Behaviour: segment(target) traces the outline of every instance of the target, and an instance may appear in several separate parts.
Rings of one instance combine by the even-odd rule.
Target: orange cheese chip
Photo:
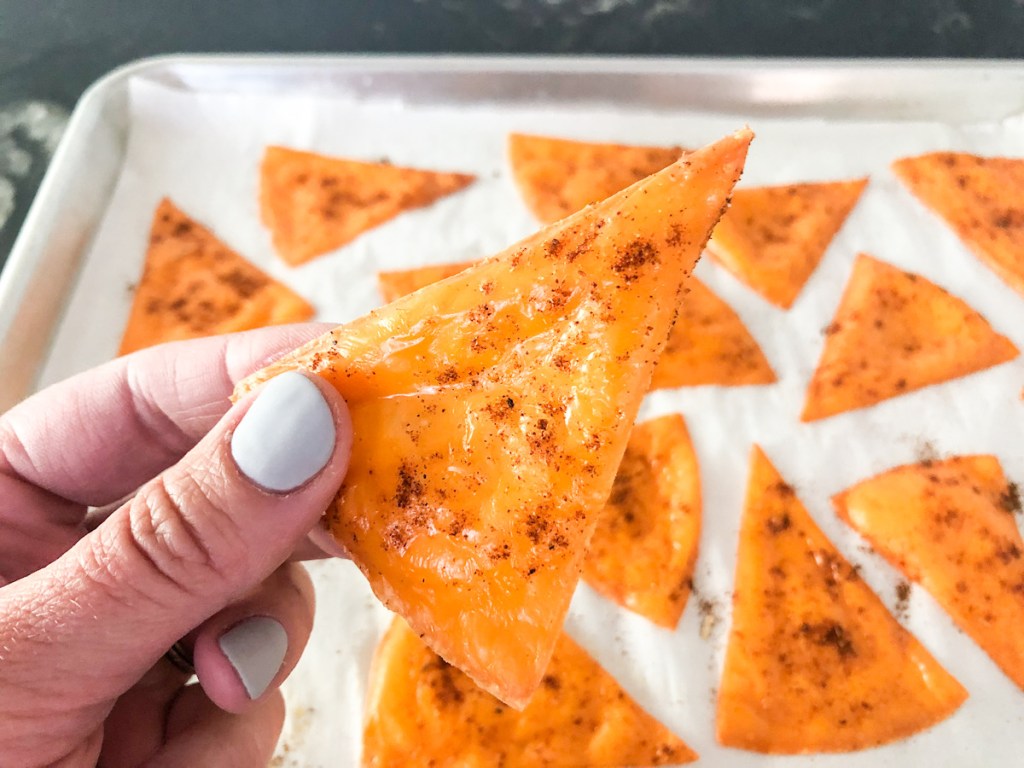
[[[473,265],[474,261],[430,266],[402,270],[379,272],[378,277],[379,290],[385,303],[390,303],[423,287],[455,275]]]
[[[556,221],[583,208],[587,205],[604,199],[671,164],[680,158],[685,151],[678,147],[656,147],[586,142],[514,133],[509,135],[509,159],[515,180],[527,206],[540,221],[547,223]]]
[[[676,413],[634,426],[608,502],[590,545],[583,569],[583,578],[602,595],[666,628],[676,628],[690,593],[700,534],[701,506],[700,480],[697,460],[683,417]]]
[[[738,550],[732,624],[718,700],[717,739],[724,745],[765,753],[841,752],[880,745],[909,736],[947,718],[966,699],[967,693],[895,619],[811,519],[791,486],[787,485],[760,449],[754,448]]]
[[[694,276],[687,283],[688,291],[679,305],[679,313],[652,379],[652,389],[702,385],[722,385],[729,386],[773,383],[776,379],[775,374],[757,343],[733,309]]]
[[[938,152],[899,160],[892,165],[895,173],[922,202],[945,220],[968,247],[1009,285],[1024,295],[1024,159],[996,157],[989,158],[963,153]]]
[[[283,260],[292,265],[299,265],[348,243],[363,233],[409,210],[426,206],[469,185],[476,177],[467,174],[439,172],[331,157],[272,146],[266,149],[261,169],[260,205],[263,221],[271,233],[274,245]]]
[[[995,456],[980,455],[925,462],[899,467],[864,481],[833,498],[839,516],[868,539],[873,547],[909,578],[922,584],[965,632],[977,642],[1018,686],[1024,689],[1024,547],[1013,513],[1020,510],[1020,499],[1015,487],[1009,484]]]
[[[686,744],[643,710],[594,659],[564,634],[560,636],[541,685],[522,713],[509,709],[431,651],[402,620],[396,619],[378,646],[371,670],[362,762],[366,768],[404,768],[408,766],[500,766],[504,768],[587,767],[677,765],[695,760],[697,756]]]
[[[211,231],[192,219],[165,197],[155,212],[142,276],[136,288],[129,318],[118,353],[125,354],[160,343],[253,329],[268,325],[308,320],[315,311],[303,298],[253,265],[219,240]]]
[[[743,166],[750,131],[742,131],[456,275],[422,289],[316,339],[241,383],[243,393],[276,374],[299,367],[319,374],[344,396],[352,418],[354,441],[345,483],[327,513],[331,530],[366,575],[379,599],[406,619],[434,650],[503,701],[522,707],[541,680],[578,579],[585,549],[607,497],[686,279]]]
[[[858,258],[832,323],[827,327],[825,347],[809,387],[802,417],[805,422],[868,406],[911,391],[979,371],[1015,358],[1019,352],[1010,340],[994,331],[982,316],[958,298],[924,278],[861,254]]]
[[[867,183],[865,179],[824,183],[805,183],[780,186],[738,189],[734,192],[730,208],[714,231],[709,247],[711,255],[743,282],[774,305],[789,309],[816,268],[829,245],[857,202]]]

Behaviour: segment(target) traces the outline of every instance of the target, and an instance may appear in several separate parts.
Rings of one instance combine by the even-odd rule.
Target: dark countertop
[[[1024,58],[1024,0],[290,0],[55,0],[0,0],[0,264],[6,257],[42,174],[64,117],[87,86],[112,68],[137,58],[171,52],[260,51],[635,54],[737,56],[930,57]]]

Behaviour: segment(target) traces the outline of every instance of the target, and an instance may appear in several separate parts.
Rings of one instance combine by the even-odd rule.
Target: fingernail
[[[351,554],[345,549],[325,526],[322,519],[310,532],[308,535],[311,542],[329,556],[333,557],[349,559]]]
[[[320,472],[326,465],[333,452],[336,436],[333,414],[317,386],[311,380],[296,372],[286,372],[270,380],[261,390],[255,401],[236,428],[231,440],[231,451],[238,468],[253,482],[271,491],[288,491],[298,487]]]
[[[219,646],[238,675],[250,699],[256,699],[264,693],[280,669],[287,650],[287,634],[283,626],[273,618],[260,616],[246,619],[222,635],[218,641]]]

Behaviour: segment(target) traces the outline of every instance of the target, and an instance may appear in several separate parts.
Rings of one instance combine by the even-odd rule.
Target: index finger
[[[50,387],[25,400],[0,417],[0,475],[23,481],[63,498],[83,505],[100,506],[116,501],[180,460],[228,409],[235,382],[274,359],[334,326],[314,323],[272,327],[243,333],[160,345],[115,360]]]

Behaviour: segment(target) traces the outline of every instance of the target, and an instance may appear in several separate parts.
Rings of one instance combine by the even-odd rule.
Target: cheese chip
[[[717,707],[717,738],[721,744],[762,753],[787,754],[852,751],[892,742],[927,728],[950,716],[968,696],[965,690],[887,610],[857,572],[818,528],[795,494],[759,448],[754,447],[737,557],[732,622]]]
[[[791,306],[816,268],[831,242],[856,204],[867,183],[867,178],[848,181],[792,184],[779,186],[736,189],[730,208],[714,231],[709,247],[712,257],[742,281],[774,305],[787,309]]]
[[[541,685],[522,713],[508,708],[430,650],[402,620],[396,619],[378,646],[371,669],[362,763],[367,768],[404,768],[408,766],[500,766],[510,768],[645,766],[677,765],[695,760],[697,756],[685,743],[643,710],[594,659],[564,634],[560,636]]]
[[[873,547],[909,578],[922,584],[965,632],[977,642],[1018,686],[1024,689],[1024,585],[1024,545],[1013,512],[1020,512],[1020,498],[1015,486],[1008,483],[996,456],[976,455],[905,465],[861,482],[833,498],[839,516],[868,539]]]
[[[684,284],[741,171],[752,134],[744,130],[695,153],[621,193],[545,229],[485,261],[406,296],[308,343],[240,384],[239,394],[284,371],[303,368],[321,376],[346,398],[355,435],[345,483],[326,513],[330,528],[387,607],[401,614],[435,651],[505,702],[522,707],[539,685],[578,580],[585,550],[609,494],[638,410],[665,342]]]
[[[303,298],[253,265],[218,239],[211,231],[192,219],[165,197],[155,211],[143,273],[136,288],[132,308],[119,350],[123,354],[160,343],[254,329],[269,325],[303,321],[311,318],[315,311]]]
[[[898,160],[892,166],[895,173],[922,202],[946,221],[970,250],[1013,288],[1024,295],[1024,158],[982,157],[965,153],[937,152]]]
[[[697,459],[682,415],[674,414],[638,424],[633,430],[616,476],[611,495],[592,538],[583,569],[583,577],[594,589],[615,602],[669,629],[676,628],[691,591],[693,572],[697,557],[701,522],[701,491]]]
[[[652,379],[652,389],[705,385],[737,386],[742,385],[770,384],[776,381],[776,376],[760,347],[734,310],[696,277],[691,277],[687,284],[687,292],[679,304],[679,313]]]
[[[808,389],[802,420],[810,421],[861,408],[928,386],[992,367],[1017,357],[1018,351],[1010,340],[996,332],[980,314],[958,298],[923,277],[860,254],[832,323],[827,328],[824,350]]]
[[[426,206],[469,185],[476,178],[469,174],[432,171],[325,156],[271,145],[266,150],[261,168],[260,204],[263,221],[271,233],[274,245],[283,260],[294,267],[347,244],[363,233],[409,210]]]

